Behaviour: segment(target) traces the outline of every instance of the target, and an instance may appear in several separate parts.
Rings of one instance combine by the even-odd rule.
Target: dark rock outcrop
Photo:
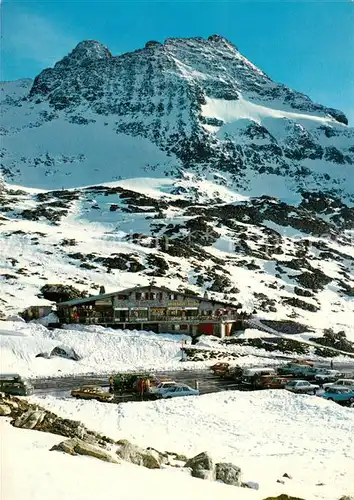
[[[215,480],[216,476],[215,471],[215,466],[213,461],[210,455],[206,452],[203,452],[193,457],[186,462],[185,467],[191,469],[191,475],[197,478],[204,479]]]

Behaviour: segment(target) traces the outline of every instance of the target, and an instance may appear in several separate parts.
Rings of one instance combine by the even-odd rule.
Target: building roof
[[[138,291],[146,289],[154,288],[162,291],[166,291],[170,293],[174,293],[191,299],[208,301],[214,303],[221,304],[221,305],[230,307],[237,308],[237,304],[203,297],[195,295],[191,295],[175,290],[173,290],[167,287],[154,285],[147,285],[143,286],[132,287],[109,293],[100,294],[84,298],[74,299],[67,301],[58,303],[57,306],[71,306],[83,304],[97,301],[112,297],[117,295],[129,293],[133,291]]]

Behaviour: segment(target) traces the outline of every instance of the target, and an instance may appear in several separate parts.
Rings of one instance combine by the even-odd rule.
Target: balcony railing
[[[92,324],[103,324],[126,323],[178,323],[187,324],[206,323],[210,322],[215,323],[232,321],[231,322],[238,320],[240,318],[235,314],[233,315],[223,315],[219,316],[211,315],[183,316],[168,316],[150,315],[150,317],[144,317],[130,318],[123,319],[119,317],[114,317],[110,315],[85,316],[81,315],[77,317],[62,317],[61,320],[67,323]]]

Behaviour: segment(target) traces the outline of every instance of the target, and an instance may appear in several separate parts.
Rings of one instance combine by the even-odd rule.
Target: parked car
[[[354,379],[349,379],[341,378],[343,379],[339,379],[332,383],[327,383],[323,384],[323,388],[326,389],[330,387],[335,386],[354,387]]]
[[[279,366],[278,371],[279,375],[285,376],[289,376],[313,379],[317,373],[317,369],[312,366],[308,364],[291,363],[280,367]]]
[[[90,399],[97,400],[101,402],[112,402],[114,398],[114,395],[108,392],[104,392],[99,386],[84,386],[79,388],[71,390],[71,395],[76,398],[90,400]]]
[[[14,373],[4,373],[0,375],[0,392],[11,395],[22,396],[27,396],[33,394],[34,390],[33,386],[27,379],[23,378],[18,374]]]
[[[164,388],[160,393],[159,391],[156,393],[159,398],[167,399],[175,397],[186,396],[195,396],[200,394],[199,390],[195,389],[192,388],[187,385],[181,384],[176,384],[176,385],[165,390]]]
[[[342,386],[333,386],[328,388],[325,392],[319,395],[321,397],[330,401],[334,401],[341,404],[348,404],[352,407],[354,407],[354,387],[350,388]]]
[[[319,382],[331,382],[336,380],[340,375],[340,371],[331,369],[321,368],[317,368],[316,371],[315,380]]]
[[[294,393],[303,394],[316,394],[317,390],[320,388],[319,385],[313,384],[305,380],[293,380],[289,382],[285,385],[285,389]]]
[[[242,388],[246,389],[253,390],[260,388],[261,380],[267,377],[275,377],[276,373],[273,368],[265,367],[259,367],[253,368],[246,369],[242,372],[242,376],[240,380]]]
[[[219,362],[214,365],[210,367],[210,368],[216,376],[217,375],[222,376],[226,374],[229,370],[230,366],[230,364],[225,362]]]
[[[256,385],[261,389],[283,389],[289,381],[289,379],[281,377],[267,376],[261,376]]]
[[[150,387],[148,392],[151,394],[160,394],[165,391],[167,391],[171,388],[176,386],[177,385],[181,385],[176,382],[171,380],[169,381],[160,382],[158,385]]]

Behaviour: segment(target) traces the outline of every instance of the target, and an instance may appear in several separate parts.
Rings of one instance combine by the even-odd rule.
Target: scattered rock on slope
[[[83,440],[76,438],[72,438],[62,442],[57,445],[54,445],[51,449],[51,451],[61,451],[68,454],[73,455],[84,455],[93,457],[106,462],[117,463],[119,462],[114,458],[110,452],[106,451],[101,447],[90,444]]]
[[[119,457],[127,461],[137,465],[143,466],[150,469],[159,469],[161,464],[159,460],[156,455],[133,444],[126,440],[117,441],[118,447],[116,452]]]
[[[223,482],[223,483],[236,486],[240,486],[241,470],[240,468],[230,463],[217,463],[215,468],[216,480]]]
[[[191,470],[191,475],[196,478],[214,480],[216,479],[215,468],[213,461],[209,454],[207,452],[203,452],[193,457],[186,462],[185,467],[190,468]]]

